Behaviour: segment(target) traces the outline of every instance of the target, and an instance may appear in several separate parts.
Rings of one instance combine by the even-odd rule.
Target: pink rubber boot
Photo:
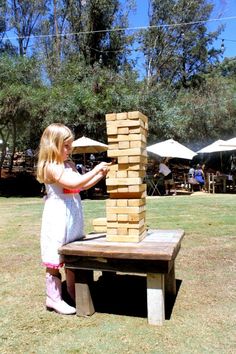
[[[46,301],[46,306],[47,310],[53,310],[60,314],[68,315],[75,314],[77,310],[73,307],[69,306],[66,302],[62,300],[61,293],[61,280],[57,277],[47,273],[46,276],[46,292],[47,296]]]

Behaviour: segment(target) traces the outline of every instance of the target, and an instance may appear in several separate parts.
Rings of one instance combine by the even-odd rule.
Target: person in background
[[[169,167],[168,164],[168,158],[165,158],[159,165],[159,174],[164,176],[164,180],[166,192],[166,195],[170,194],[171,185],[172,186],[174,187],[174,191],[173,195],[176,195],[176,192],[175,185],[172,172]]]
[[[74,307],[67,304],[62,298],[60,269],[63,265],[63,259],[58,253],[58,248],[67,243],[83,238],[84,234],[83,215],[80,195],[79,193],[81,189],[88,189],[105,177],[109,169],[109,164],[105,162],[101,162],[92,170],[82,175],[76,170],[76,166],[69,158],[72,149],[73,135],[70,129],[64,125],[59,123],[55,123],[48,126],[44,131],[41,138],[38,158],[37,171],[37,178],[40,183],[44,183],[47,193],[42,217],[41,236],[41,252],[42,262],[46,269],[46,308],[65,315],[74,314],[76,311]],[[74,277],[74,273],[68,269],[66,272],[66,279],[67,291],[72,300],[75,300]]]
[[[197,164],[196,168],[194,172],[194,177],[198,183],[200,187],[200,190],[204,190],[205,180],[204,173],[203,169],[200,164]]]

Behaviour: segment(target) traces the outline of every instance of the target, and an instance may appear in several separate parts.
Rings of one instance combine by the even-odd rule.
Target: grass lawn
[[[169,197],[148,197],[147,202],[147,223],[150,228],[172,229],[183,228],[186,234],[176,261],[176,275],[180,288],[171,314],[161,327],[147,325],[147,318],[139,310],[145,305],[138,296],[146,290],[140,284],[132,290],[124,281],[121,286],[121,293],[132,294],[137,310],[135,314],[96,312],[93,316],[86,318],[74,316],[61,316],[45,310],[45,275],[40,263],[39,234],[43,202],[42,198],[0,198],[0,241],[2,278],[0,290],[0,353],[72,354],[77,353],[88,354],[105,353],[113,354],[120,353],[154,353],[177,353],[181,354],[200,353],[235,353],[236,343],[236,303],[235,299],[236,277],[236,195],[200,195]],[[92,230],[92,218],[105,216],[105,201],[85,200],[83,202],[87,233]]]

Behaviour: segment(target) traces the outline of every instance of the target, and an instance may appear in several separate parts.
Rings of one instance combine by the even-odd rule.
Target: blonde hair
[[[64,125],[60,123],[53,123],[46,128],[43,133],[41,137],[39,149],[37,169],[37,179],[40,183],[44,183],[47,179],[45,175],[45,168],[50,164],[63,164],[61,153],[63,145],[63,143],[74,139],[73,134],[69,128]]]

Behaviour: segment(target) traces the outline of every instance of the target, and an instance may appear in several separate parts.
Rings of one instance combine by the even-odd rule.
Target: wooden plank
[[[106,121],[112,121],[116,120],[116,113],[108,113],[110,114],[106,114],[105,117]]]
[[[119,171],[123,170],[132,171],[132,170],[136,171],[141,170],[145,171],[146,169],[146,164],[144,163],[138,163],[140,162],[134,163],[120,162],[119,157],[118,158],[118,163],[110,166],[111,167],[109,167],[111,171]],[[128,161],[129,156],[124,156],[128,159],[125,160]]]
[[[146,209],[146,205],[143,205],[139,206],[126,206],[128,207],[123,206],[119,207],[120,206],[114,207],[109,207],[109,213],[114,214],[125,214],[125,213],[129,215],[130,214],[138,214],[143,213]]]
[[[146,142],[138,141],[132,141],[129,143],[129,147],[132,148],[136,148],[134,147],[139,148],[137,147],[141,148],[146,149]],[[120,149],[120,146],[119,147]]]
[[[128,156],[128,161],[130,164],[134,163],[147,164],[147,158],[146,153],[144,156],[144,153],[141,157],[141,155],[133,156]]]
[[[119,128],[123,128],[123,127],[127,128],[134,127],[140,127],[145,128],[145,124],[142,119],[136,118],[138,119],[128,119],[122,120],[108,121],[106,122],[107,128],[108,129],[113,126],[114,127]]]
[[[91,316],[95,311],[90,291],[89,285],[91,281],[93,275],[93,271],[89,270],[80,270],[77,272],[75,272],[76,276],[75,284],[76,304],[76,314],[79,316]]]
[[[118,127],[117,130],[117,134],[116,132],[117,135],[122,134],[120,135],[125,134],[125,135],[129,134],[129,127]]]
[[[107,152],[107,156],[110,157],[114,157],[127,156],[132,157],[130,156],[143,157],[147,157],[147,154],[146,149],[140,148],[129,148],[131,149],[126,149],[108,150]],[[136,162],[135,160],[134,162]],[[119,161],[118,162],[119,164]]]
[[[82,241],[78,241],[65,245],[59,249],[59,253],[65,255],[85,256],[110,258],[127,259],[137,259],[162,260],[166,260],[171,261],[175,255],[176,246],[170,243],[156,243],[156,242],[144,244],[145,237],[140,244],[133,243],[113,242],[107,242],[106,236],[105,234],[103,243],[99,243],[99,239],[94,240],[93,242],[87,241],[83,241],[83,244],[81,245]],[[113,230],[117,233],[117,228]]]
[[[101,218],[103,217],[99,218],[93,219],[92,224],[94,226],[106,226],[107,221],[106,217]]]
[[[141,146],[137,146],[139,145],[135,146],[131,146],[131,143],[128,141],[119,141],[118,144],[118,149],[127,149],[135,147],[143,147]],[[110,149],[110,144],[109,147]]]
[[[108,242],[128,243],[138,243],[146,236],[144,235],[126,235],[128,234],[120,235],[115,235],[107,234],[107,236],[106,238]]]
[[[95,225],[93,228],[94,231],[99,233],[102,232],[106,232],[107,230],[107,229],[106,225],[100,226]]]
[[[169,273],[165,275],[165,292],[167,295],[168,296],[172,296],[173,298],[176,294],[176,286],[175,269],[175,264],[173,261],[173,265]]]
[[[127,178],[135,178],[139,177],[143,179],[146,175],[146,171],[136,170],[138,171],[126,171],[127,175]]]
[[[152,325],[162,325],[165,319],[165,315],[164,292],[164,275],[162,274],[152,274],[148,273],[147,276],[147,301],[148,319],[148,323]]]
[[[133,193],[126,191],[128,192],[122,192],[124,193],[118,192],[119,191],[114,189],[109,191],[107,190],[110,194],[110,199],[129,199],[135,199],[142,198],[146,197],[146,190],[142,192],[131,192]],[[111,188],[113,187],[108,187]]]
[[[129,161],[129,156],[118,156],[118,164],[127,164]]]
[[[140,112],[138,111],[131,111],[133,112],[128,112],[128,118],[131,119],[138,119],[136,118],[142,119],[146,124],[148,121],[148,120],[147,116],[146,116]]]
[[[143,179],[141,178],[107,178],[106,181],[106,185],[109,186],[126,186],[137,185],[141,185],[143,183]],[[136,190],[137,189],[133,190],[136,191]],[[130,191],[132,191],[131,189]]]
[[[116,119],[119,120],[124,120],[128,119],[128,113],[127,112],[123,112],[121,113],[117,113],[116,115]]]
[[[145,220],[143,217],[143,219],[136,221],[131,221],[133,222],[129,221],[128,223],[124,223],[124,225],[127,229],[132,228],[139,228],[143,225],[145,224]],[[119,226],[119,222],[118,221],[112,222],[114,221],[107,221],[107,226],[111,228],[117,228]]]

